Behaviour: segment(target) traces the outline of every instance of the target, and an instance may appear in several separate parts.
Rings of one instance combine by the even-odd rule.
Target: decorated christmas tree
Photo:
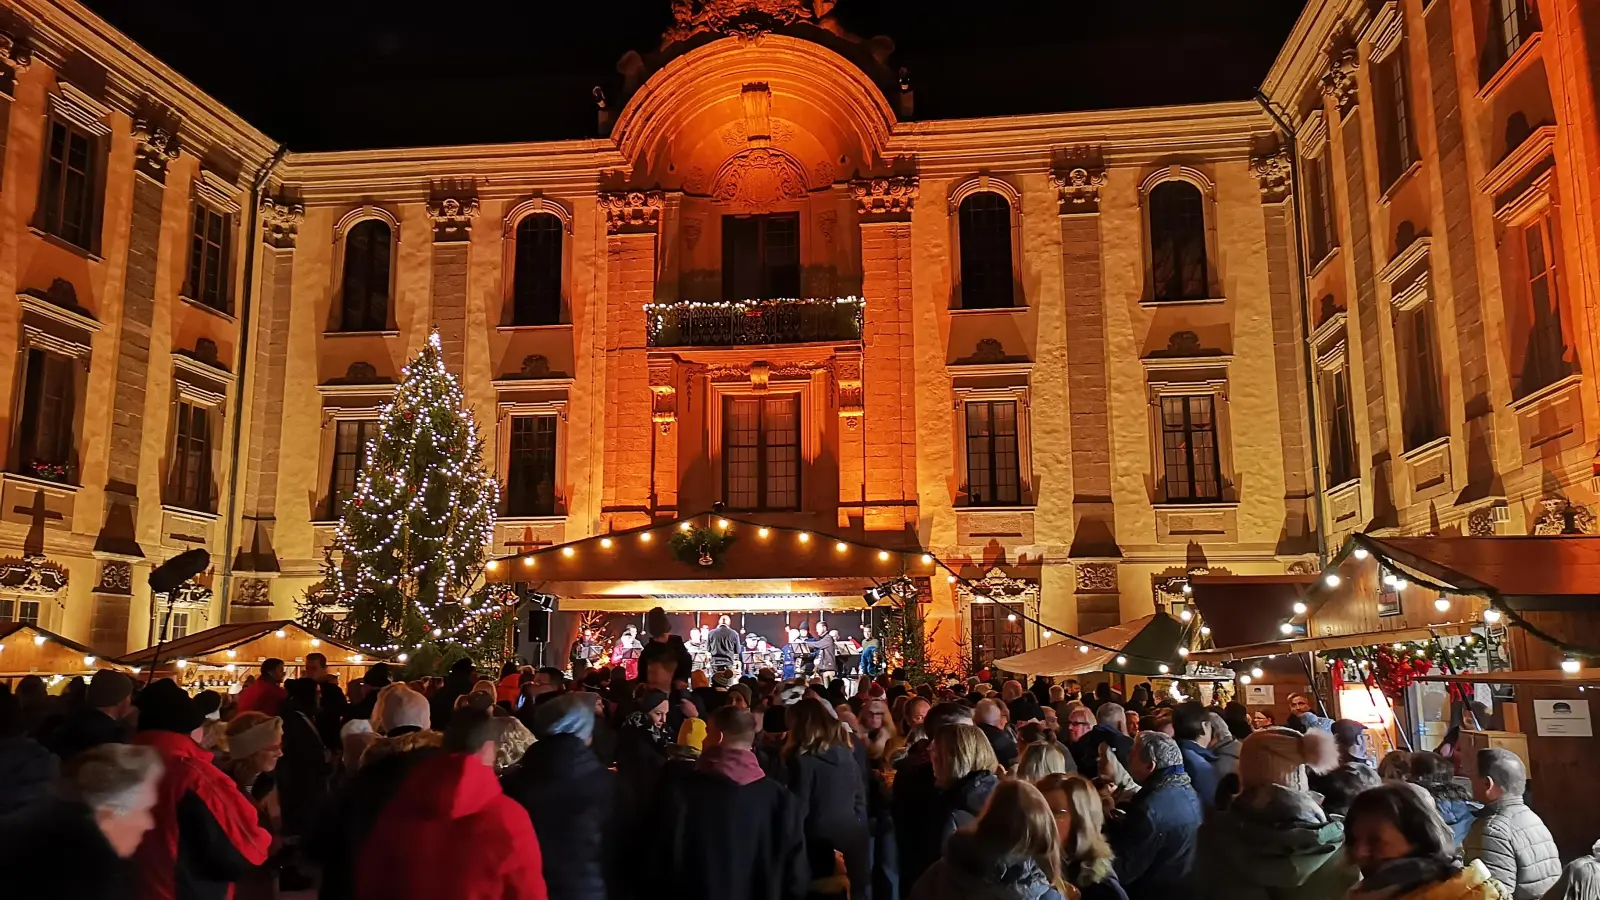
[[[366,446],[353,495],[344,506],[334,538],[325,551],[322,586],[308,593],[302,605],[302,619],[381,655],[396,657],[424,646],[458,645],[479,659],[498,655],[507,617],[499,593],[481,584],[498,501],[498,485],[484,469],[484,445],[455,378],[444,367],[438,333],[434,333],[406,370],[392,402],[380,412],[377,437]]]

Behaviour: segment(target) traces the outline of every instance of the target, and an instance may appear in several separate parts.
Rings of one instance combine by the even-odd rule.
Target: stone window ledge
[[[219,309],[199,300],[181,293],[177,297],[186,304],[231,324],[237,321],[236,316],[225,310]]]
[[[1422,170],[1423,162],[1420,156],[1384,190],[1379,199],[1380,206],[1387,208],[1394,197],[1403,190],[1406,185]]]
[[[323,332],[323,338],[348,338],[371,337],[399,337],[401,333],[397,328],[390,330],[364,331],[348,331],[332,330]]]
[[[1314,261],[1307,276],[1313,279],[1317,277],[1332,263],[1341,256],[1341,245],[1333,245],[1320,260]]]
[[[1236,510],[1240,505],[1240,501],[1219,501],[1211,500],[1191,502],[1168,500],[1152,503],[1152,508],[1159,512],[1182,512],[1227,511]]]
[[[575,326],[571,323],[557,323],[542,325],[527,325],[505,324],[496,326],[496,331],[502,333],[528,333],[551,332],[570,332]]]
[[[1535,59],[1542,57],[1542,30],[1528,35],[1521,45],[1498,69],[1475,94],[1478,100],[1486,102],[1532,65]]]
[[[65,483],[14,472],[0,472],[0,481],[8,483],[15,483],[21,487],[31,490],[37,490],[49,495],[54,495],[60,497],[72,497],[80,490],[81,486],[77,484]]]
[[[974,316],[1020,314],[1028,313],[1032,308],[1027,305],[1015,305],[1008,307],[984,308],[976,308],[970,309],[959,307],[953,307],[948,310],[954,316]]]
[[[1575,372],[1563,378],[1532,392],[1521,398],[1513,400],[1506,405],[1520,414],[1526,414],[1552,404],[1569,392],[1577,388],[1583,379],[1581,373]]]
[[[958,514],[963,513],[1033,513],[1037,510],[1037,505],[985,505],[955,506],[954,509]]]
[[[197,510],[182,506],[171,504],[163,504],[162,508],[165,513],[175,518],[201,524],[210,524],[216,522],[219,517],[219,513],[212,511]]]
[[[105,258],[92,250],[78,245],[34,225],[30,225],[27,230],[48,243],[93,262],[103,262]]]
[[[1422,459],[1430,457],[1441,452],[1447,452],[1451,437],[1447,434],[1401,452],[1401,459],[1413,464]]]
[[[1226,297],[1209,297],[1205,298],[1169,300],[1157,300],[1149,299],[1141,300],[1139,305],[1145,309],[1159,309],[1173,307],[1184,307],[1226,304]]]

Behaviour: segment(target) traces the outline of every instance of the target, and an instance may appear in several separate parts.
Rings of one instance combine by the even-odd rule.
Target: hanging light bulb
[[[848,549],[848,545],[843,541],[838,541],[835,546],[836,552],[844,552]]]
[[[953,575],[947,575],[947,583],[954,585],[957,581],[957,576]]]
[[[1393,586],[1396,591],[1404,591],[1408,586],[1408,582],[1406,579],[1397,577],[1397,578]]]
[[[1007,622],[1014,622],[1018,619],[1014,613],[1008,613],[1007,618]]]
[[[1087,645],[1080,645],[1078,648],[1079,652],[1083,654],[1087,654],[1090,649]]]
[[[320,647],[321,643],[321,640],[316,638],[312,638],[309,643],[313,648]]]
[[[1491,625],[1498,623],[1501,618],[1501,614],[1499,610],[1491,607],[1484,610],[1482,617],[1484,622]]]
[[[689,532],[692,528],[692,524],[686,520],[679,523],[679,530],[685,532]]]
[[[409,658],[407,653],[402,652],[397,655],[396,659],[398,662],[405,663]]]
[[[41,646],[45,644],[47,640],[46,636],[42,635],[36,635],[33,640],[36,646]]]
[[[561,551],[563,556],[569,558],[573,557],[575,554],[575,549],[570,546],[564,546]]]
[[[1193,587],[1189,582],[1184,582],[1181,588],[1182,594],[1189,595],[1193,593]]]
[[[492,572],[496,571],[499,567],[499,562],[495,559],[489,559],[485,565],[486,570]]]
[[[601,547],[605,549],[610,549],[613,545],[613,540],[609,537],[601,538]]]
[[[1252,668],[1250,673],[1252,677],[1258,679],[1264,677],[1264,671],[1261,667],[1257,666]]]
[[[1386,585],[1392,587],[1396,586],[1399,580],[1395,574],[1391,572],[1387,572],[1383,575],[1382,582]]]
[[[1183,622],[1187,623],[1193,620],[1193,614],[1191,610],[1187,608],[1185,608],[1180,611],[1179,619]]]
[[[1158,665],[1158,672],[1161,674],[1166,674],[1170,672],[1170,668],[1167,664],[1163,663]]]
[[[770,529],[764,526],[758,529],[758,536],[762,538],[767,538],[770,533]]]
[[[1369,552],[1365,547],[1357,546],[1353,551],[1353,556],[1358,560],[1364,560],[1368,558]]]
[[[236,650],[232,649],[226,650],[226,655],[230,658],[236,658],[237,654]]]
[[[1293,623],[1285,622],[1280,624],[1280,632],[1284,635],[1290,635],[1294,633],[1294,628]]]
[[[1242,684],[1249,685],[1252,681],[1252,676],[1245,674],[1239,676],[1239,680]]]
[[[1181,647],[1177,650],[1180,656],[1186,658],[1190,655],[1191,650],[1187,647]]]
[[[1338,574],[1333,572],[1329,572],[1324,577],[1324,582],[1328,588],[1335,588],[1339,586],[1342,580]]]
[[[1049,630],[1047,629],[1042,632],[1042,639],[1047,640],[1051,638],[1054,634]]]
[[[640,534],[640,539],[642,543],[649,543],[653,538],[652,533],[647,531]]]
[[[932,555],[928,553],[922,553],[920,559],[924,565],[929,565],[933,563],[934,559]]]
[[[804,543],[808,543],[810,540],[810,533],[802,530],[798,535],[799,542]]]
[[[880,550],[878,554],[878,559],[881,561],[885,561],[889,560],[890,556],[889,552],[885,550]]]
[[[1120,655],[1116,657],[1116,664],[1120,666],[1125,666],[1127,663],[1127,659],[1124,655]]]
[[[85,655],[83,658],[84,665],[88,667],[94,666],[97,658],[92,655]]]
[[[188,665],[188,661],[184,659],[178,659],[175,664],[177,668],[181,670],[186,669]]]
[[[1435,610],[1441,613],[1448,612],[1452,602],[1446,597],[1442,595],[1434,600],[1434,604]]]
[[[1211,633],[1211,629],[1207,625],[1203,625],[1199,628],[1201,636],[1209,636]]]
[[[1581,671],[1582,665],[1579,659],[1570,657],[1563,660],[1560,665],[1563,672],[1567,674],[1576,674]]]
[[[1292,608],[1295,615],[1305,615],[1309,609],[1304,602],[1297,601],[1293,604]]]

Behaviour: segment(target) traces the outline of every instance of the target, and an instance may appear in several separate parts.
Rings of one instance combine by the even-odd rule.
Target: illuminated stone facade
[[[1440,83],[1429,33],[1443,27],[1459,52],[1437,54],[1456,87],[1433,87],[1412,118],[1422,164],[1381,197],[1370,125],[1369,48],[1392,30],[1382,17],[1313,2],[1271,76],[1267,92],[1290,113],[1301,154],[1330,153],[1339,249],[1319,263],[1305,295],[1290,156],[1272,120],[1255,102],[923,122],[875,44],[854,39],[808,3],[714,3],[682,16],[658,53],[623,60],[628,90],[601,112],[604,138],[542,143],[283,154],[276,143],[82,9],[27,0],[9,12],[0,54],[5,107],[0,232],[0,342],[20,351],[0,380],[9,402],[0,553],[42,555],[68,572],[68,585],[36,610],[41,625],[111,653],[151,643],[158,604],[143,585],[150,565],[195,545],[212,549],[211,595],[181,600],[190,630],[234,618],[285,616],[316,576],[341,478],[406,360],[437,327],[508,491],[494,551],[505,555],[729,505],[767,507],[740,516],[899,549],[927,547],[974,579],[994,570],[1037,587],[1037,616],[1063,630],[1089,630],[1148,613],[1186,572],[1275,573],[1315,557],[1317,499],[1306,369],[1347,361],[1358,473],[1324,499],[1335,532],[1372,522],[1417,531],[1461,526],[1501,497],[1516,528],[1553,480],[1587,501],[1594,386],[1572,374],[1523,397],[1511,374],[1518,339],[1502,297],[1497,236],[1537,208],[1537,198],[1496,202],[1550,157],[1559,190],[1562,318],[1573,373],[1589,369],[1588,304],[1597,277],[1593,83],[1575,0],[1547,12],[1577,51],[1516,60],[1504,87],[1480,93],[1466,24],[1479,0],[1439,0],[1401,16],[1416,85]],[[1417,292],[1440,309],[1440,441],[1404,446],[1393,317],[1374,314]],[[973,627],[971,595],[935,577],[928,611],[947,642]],[[1527,170],[1501,171],[1503,120],[1522,102],[1529,127]],[[572,591],[644,603],[600,563]],[[794,588],[749,582],[693,588],[734,598]],[[1446,136],[1430,111],[1445,100],[1459,105],[1458,134]],[[1308,356],[1302,314],[1309,308],[1317,346]],[[1420,236],[1397,250],[1401,218]]]

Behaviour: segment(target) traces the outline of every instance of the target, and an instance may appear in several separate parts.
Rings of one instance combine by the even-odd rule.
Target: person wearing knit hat
[[[229,761],[240,761],[253,758],[259,772],[271,772],[280,756],[283,733],[283,722],[281,718],[258,713],[247,712],[241,714],[231,721],[227,730],[227,753]]]
[[[372,719],[374,730],[388,736],[397,736],[412,732],[431,729],[431,710],[429,700],[403,683],[395,683],[386,687],[380,692],[377,704],[374,708]]]
[[[1115,854],[1115,870],[1130,900],[1149,900],[1192,897],[1193,888],[1190,878],[1195,856],[1195,838],[1203,817],[1201,802],[1183,768],[1183,755],[1176,741],[1161,732],[1139,732],[1130,755],[1129,771],[1142,787],[1121,820],[1107,824],[1107,835]]]
[[[748,684],[739,683],[732,686],[729,690],[730,702],[741,708],[750,709],[753,702],[753,691]]]
[[[1339,760],[1330,733],[1316,729],[1302,734],[1292,729],[1274,727],[1253,733],[1241,744],[1237,774],[1241,792],[1202,826],[1199,832],[1195,883],[1201,886],[1202,898],[1257,900],[1290,896],[1307,900],[1339,900],[1360,877],[1344,853],[1344,823],[1320,807],[1321,797],[1307,788],[1309,774],[1330,771]]]
[[[702,751],[707,733],[707,727],[704,720],[697,718],[686,718],[680,728],[673,749],[673,758],[698,758]]]

